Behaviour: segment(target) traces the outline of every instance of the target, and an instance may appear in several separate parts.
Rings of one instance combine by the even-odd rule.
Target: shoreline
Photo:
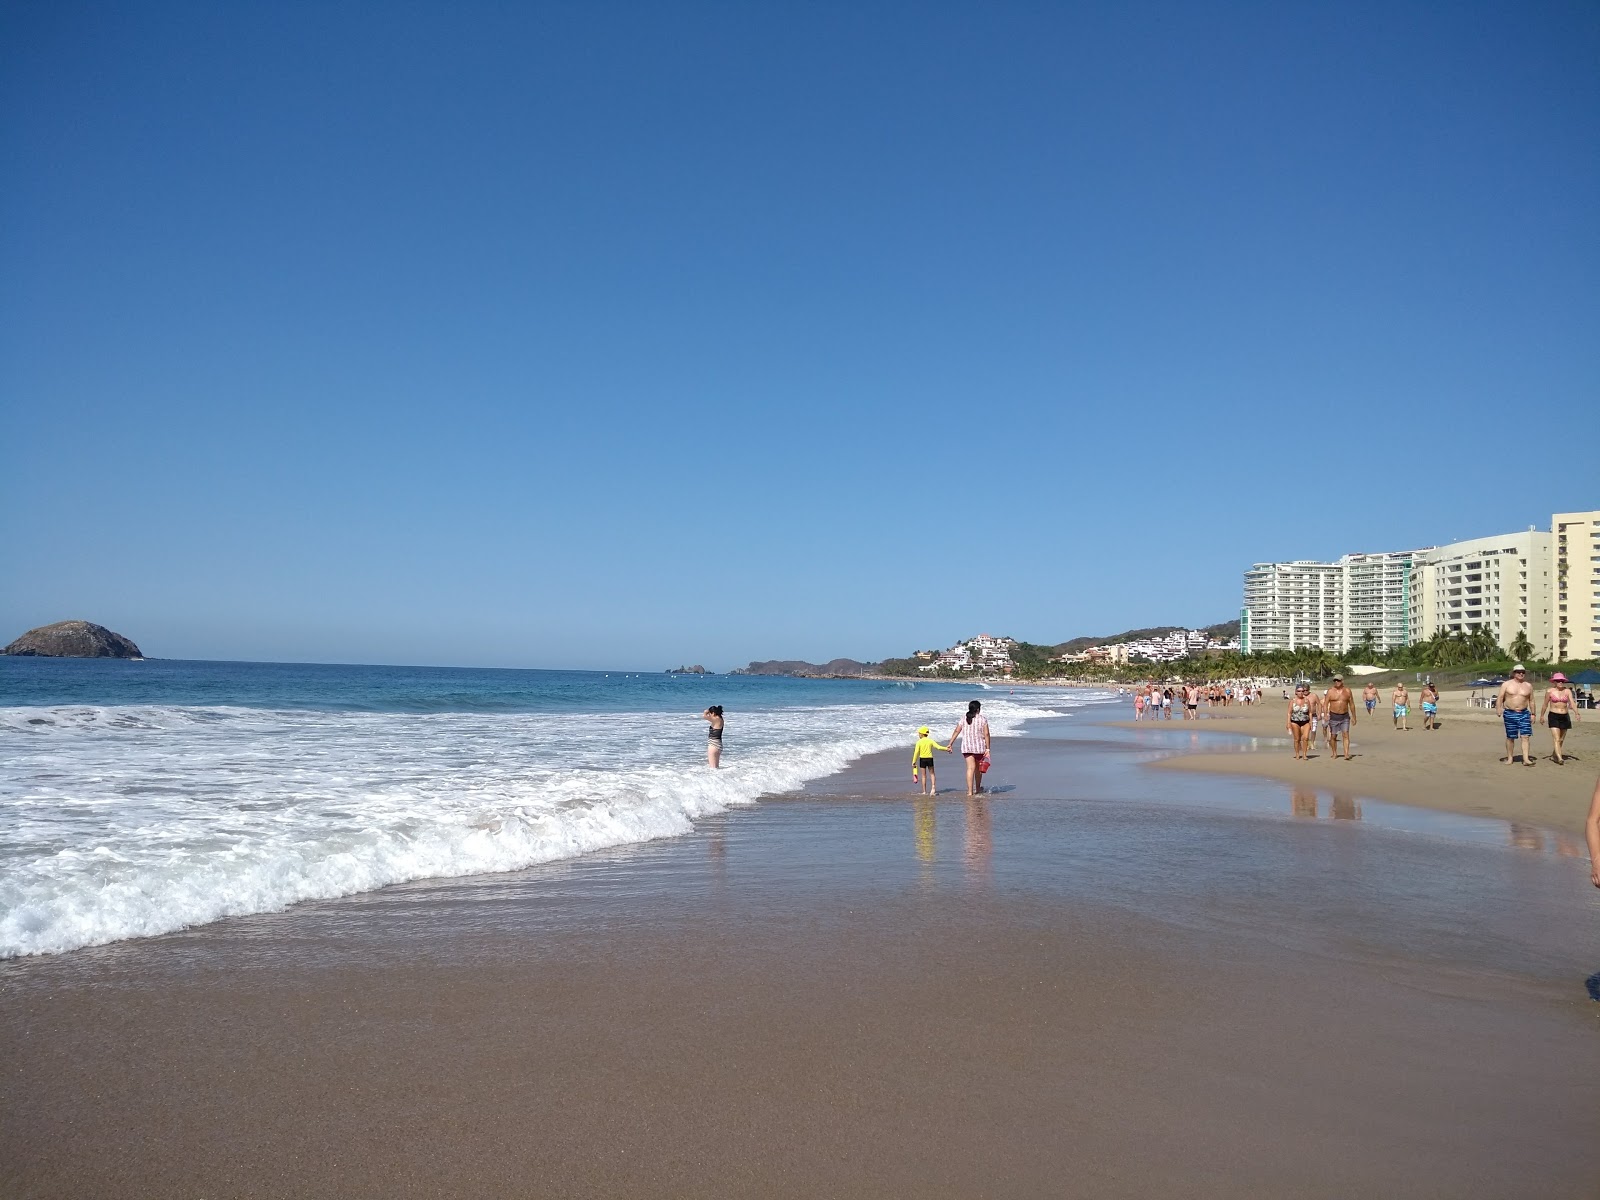
[[[1465,694],[1446,693],[1441,698],[1440,729],[1425,732],[1414,710],[1409,733],[1395,730],[1387,706],[1383,702],[1371,717],[1360,710],[1352,737],[1352,762],[1330,756],[1320,734],[1309,761],[1293,760],[1280,698],[1265,699],[1258,708],[1201,709],[1198,721],[1110,719],[1101,723],[1121,729],[1170,731],[1258,739],[1257,745],[1214,750],[1174,751],[1147,764],[1160,771],[1261,778],[1360,795],[1393,804],[1529,824],[1569,834],[1581,834],[1600,763],[1600,714],[1588,714],[1566,737],[1566,766],[1550,761],[1550,732],[1536,723],[1531,744],[1536,766],[1501,763],[1505,744],[1499,716],[1466,708]]]
[[[1277,783],[1200,781],[1183,795],[1151,796],[1139,740],[1071,717],[1038,735],[997,740],[994,796],[968,801],[942,771],[939,797],[915,799],[899,750],[870,755],[798,794],[711,819],[689,834],[502,875],[420,882],[65,955],[0,963],[0,1014],[9,1068],[0,1092],[0,1192],[39,1197],[221,1195],[883,1196],[1266,1197],[1578,1195],[1600,1170],[1592,1129],[1600,1051],[1581,977],[1600,965],[1584,867],[1548,854],[1385,829],[1205,807],[1202,792],[1231,804],[1244,792],[1288,799]]]

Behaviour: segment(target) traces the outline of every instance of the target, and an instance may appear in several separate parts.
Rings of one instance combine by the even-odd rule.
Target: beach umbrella
[[[1600,684],[1600,671],[1592,669],[1587,669],[1571,677],[1569,681],[1585,685],[1591,685]]]

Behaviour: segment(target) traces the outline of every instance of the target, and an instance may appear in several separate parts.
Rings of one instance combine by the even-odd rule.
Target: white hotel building
[[[1332,646],[1342,633],[1343,607],[1342,571],[1338,564],[1304,560],[1291,562],[1254,564],[1244,575],[1244,603],[1241,610],[1240,649],[1246,653],[1300,648]]]
[[[1254,652],[1315,647],[1340,650],[1360,643],[1369,632],[1380,651],[1404,645],[1410,640],[1409,595],[1413,551],[1346,555],[1333,564],[1302,559],[1295,562],[1254,564],[1245,574],[1240,638],[1241,650]]]
[[[1317,647],[1341,653],[1359,645],[1368,631],[1380,651],[1427,640],[1440,632],[1465,634],[1486,628],[1507,653],[1520,632],[1526,634],[1535,658],[1561,660],[1600,658],[1600,510],[1553,514],[1549,533],[1533,529],[1407,552],[1346,555],[1334,564],[1307,560],[1255,564],[1245,573],[1240,642],[1245,652]]]
[[[1521,533],[1474,539],[1418,552],[1412,571],[1410,614],[1413,641],[1425,641],[1440,632],[1466,634],[1484,628],[1507,653],[1519,632],[1526,634],[1533,648],[1532,658],[1552,658],[1552,534],[1531,530]]]

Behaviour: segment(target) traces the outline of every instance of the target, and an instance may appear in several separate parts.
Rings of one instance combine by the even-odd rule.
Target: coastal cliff
[[[0,654],[15,656],[50,657],[142,659],[143,655],[133,641],[102,626],[84,621],[70,619],[29,630],[3,649]]]

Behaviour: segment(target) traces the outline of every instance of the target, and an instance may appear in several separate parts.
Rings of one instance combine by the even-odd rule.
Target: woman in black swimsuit
[[[1288,704],[1286,727],[1293,737],[1295,759],[1307,759],[1312,743],[1312,737],[1310,728],[1315,706],[1307,684],[1298,684]]]
[[[723,745],[722,741],[724,729],[723,707],[719,705],[709,706],[701,715],[711,723],[708,732],[707,755],[708,766],[718,769]]]

